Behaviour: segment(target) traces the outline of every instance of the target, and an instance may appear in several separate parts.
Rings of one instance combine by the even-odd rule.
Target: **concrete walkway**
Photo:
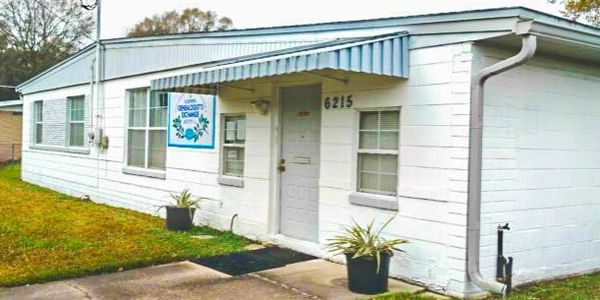
[[[0,299],[55,299],[60,300],[97,299],[238,299],[354,299],[366,296],[349,292],[346,287],[346,273],[345,266],[321,260],[312,260],[265,271],[233,277],[190,262],[184,262],[151,267],[110,274],[93,276],[82,278],[0,290]],[[395,291],[422,292],[422,288],[394,280],[390,280],[390,289]]]

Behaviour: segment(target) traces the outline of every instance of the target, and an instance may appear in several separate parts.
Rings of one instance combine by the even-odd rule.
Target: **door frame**
[[[321,106],[324,85],[322,80],[304,80],[300,82],[286,83],[274,83],[272,86],[272,92],[274,103],[272,103],[272,116],[271,120],[273,141],[271,146],[273,155],[270,164],[270,169],[272,182],[271,187],[271,203],[269,213],[269,232],[276,235],[281,234],[281,174],[277,169],[279,162],[282,157],[282,153],[283,141],[282,137],[283,133],[283,122],[282,118],[283,112],[283,105],[282,90],[287,88],[302,87],[309,87],[318,86],[322,92],[319,101]],[[320,154],[321,137],[323,137],[319,131],[319,152]],[[322,119],[322,110],[320,116]]]

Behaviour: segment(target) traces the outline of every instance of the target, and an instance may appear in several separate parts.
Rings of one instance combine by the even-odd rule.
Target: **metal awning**
[[[211,87],[217,84],[222,83],[296,73],[323,70],[337,70],[404,78],[408,78],[408,36],[405,31],[391,34],[361,38],[342,39],[286,49],[244,57],[240,57],[217,62],[199,72],[157,79],[151,81],[151,89],[156,90],[172,90],[190,87]]]

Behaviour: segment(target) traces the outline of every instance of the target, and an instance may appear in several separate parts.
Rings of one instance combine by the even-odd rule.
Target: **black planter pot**
[[[348,282],[348,287],[350,291],[362,294],[377,294],[387,292],[388,288],[388,279],[391,254],[385,253],[381,253],[379,273],[377,270],[377,261],[375,257],[363,257],[352,259],[353,254],[346,254]]]
[[[175,231],[184,231],[189,229],[193,227],[193,217],[195,212],[195,208],[183,208],[167,206],[166,209],[166,225],[168,230]]]

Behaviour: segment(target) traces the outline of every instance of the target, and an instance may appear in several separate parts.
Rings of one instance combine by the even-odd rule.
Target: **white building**
[[[392,274],[453,296],[476,296],[485,291],[499,292],[506,287],[495,282],[497,225],[510,222],[511,230],[505,234],[504,255],[514,257],[514,284],[599,270],[600,257],[600,30],[524,8],[499,9],[371,20],[102,41],[99,99],[92,98],[94,54],[93,45],[18,87],[24,100],[23,179],[73,196],[89,195],[95,201],[150,213],[169,200],[169,194],[189,187],[194,194],[219,199],[221,203],[205,203],[195,222],[227,230],[234,216],[233,228],[235,233],[323,256],[325,241],[354,219],[361,223],[397,216],[385,234],[411,240],[392,261]],[[202,148],[182,147],[166,141],[177,127],[168,117],[169,96],[165,92],[216,94],[215,119],[208,113],[207,135],[215,138]],[[484,92],[483,147],[480,138],[480,79],[489,76]],[[97,147],[87,136],[94,131],[97,142],[101,128],[109,143],[106,149]],[[512,70],[483,75],[484,68],[497,63]],[[180,94],[171,94],[171,108],[178,106]]]

